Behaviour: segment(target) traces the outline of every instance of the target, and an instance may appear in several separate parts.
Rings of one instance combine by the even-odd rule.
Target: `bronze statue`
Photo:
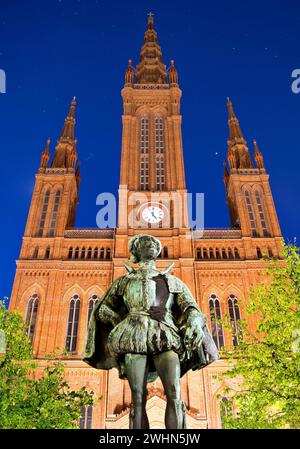
[[[129,243],[129,250],[132,254],[131,260],[140,265],[137,270],[126,264],[127,274],[115,280],[110,287],[95,306],[91,315],[85,356],[83,360],[95,368],[104,369],[118,368],[120,377],[128,380],[132,394],[132,404],[130,414],[130,428],[139,429],[150,428],[146,413],[147,383],[155,380],[158,374],[162,382],[167,399],[165,423],[167,429],[185,429],[185,407],[180,398],[180,378],[190,369],[201,369],[218,358],[218,351],[206,325],[206,321],[190,291],[182,281],[169,273],[173,265],[163,272],[158,271],[155,265],[155,261],[161,250],[161,242],[151,235],[140,234],[133,237]]]

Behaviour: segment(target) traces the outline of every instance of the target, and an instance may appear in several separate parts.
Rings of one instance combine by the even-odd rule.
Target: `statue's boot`
[[[145,407],[141,408],[142,407],[136,407],[131,406],[130,408],[129,419],[129,429],[149,429],[149,423]]]
[[[167,406],[165,420],[166,428],[171,429],[182,429],[186,428],[186,424],[185,415],[186,408],[184,402],[180,400],[174,399],[169,399],[167,402]]]

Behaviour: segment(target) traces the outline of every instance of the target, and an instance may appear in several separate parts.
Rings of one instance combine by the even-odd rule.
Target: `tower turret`
[[[41,156],[40,169],[40,171],[44,171],[47,167],[50,157],[49,146],[50,148],[50,139],[48,139],[44,150]]]

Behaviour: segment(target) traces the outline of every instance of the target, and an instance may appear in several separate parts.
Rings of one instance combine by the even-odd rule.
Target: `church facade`
[[[119,379],[117,371],[98,371],[82,362],[89,317],[95,302],[102,296],[113,280],[125,274],[124,263],[129,263],[128,240],[137,233],[148,233],[161,239],[163,250],[156,264],[161,271],[173,263],[172,273],[187,284],[206,317],[214,339],[220,349],[225,345],[237,345],[239,341],[239,319],[249,319],[249,326],[254,327],[256,323],[245,315],[245,304],[249,290],[264,278],[262,272],[267,263],[262,257],[280,258],[282,237],[262,154],[254,140],[254,162],[231,104],[227,99],[229,132],[228,145],[228,163],[224,163],[224,181],[231,222],[229,229],[205,229],[201,234],[189,227],[181,129],[180,99],[181,93],[178,82],[178,73],[172,60],[167,72],[150,14],[138,65],[135,70],[130,60],[125,73],[125,84],[122,90],[123,106],[123,127],[120,174],[118,220],[115,229],[77,229],[75,223],[80,177],[80,171],[75,138],[75,97],[72,103],[50,164],[50,140],[42,153],[26,224],[9,307],[20,311],[29,323],[28,335],[32,342],[35,356],[39,361],[37,376],[46,364],[46,355],[55,351],[57,358],[64,361],[67,382],[75,389],[85,386],[94,391],[96,397],[102,397],[93,406],[84,409],[80,424],[82,428],[128,428],[130,399],[130,389],[126,381]],[[220,410],[225,383],[215,376],[228,368],[228,361],[222,359],[200,371],[189,371],[182,379],[182,396],[187,408],[187,427],[192,428],[222,428]],[[162,384],[158,380],[148,386],[148,415],[151,428],[164,428],[165,399]],[[231,318],[231,330],[224,329],[217,321],[227,315]]]

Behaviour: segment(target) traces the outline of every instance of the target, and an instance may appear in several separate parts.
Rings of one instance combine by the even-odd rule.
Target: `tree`
[[[272,261],[272,266],[266,269],[268,281],[260,284],[250,292],[248,304],[246,310],[249,315],[254,314],[257,324],[256,333],[251,333],[245,321],[241,322],[240,330],[243,336],[242,340],[234,350],[226,350],[225,354],[232,363],[232,367],[223,377],[236,377],[241,376],[243,380],[239,386],[241,390],[237,392],[229,388],[225,391],[229,400],[227,406],[234,404],[237,410],[236,417],[230,413],[223,413],[223,427],[228,428],[300,428],[300,422],[300,277],[300,249],[294,245],[285,245],[284,250],[284,261]]]
[[[27,327],[19,313],[15,311],[10,312],[5,307],[5,302],[0,300],[0,339],[2,343],[0,347],[0,429],[39,429],[54,428],[58,429],[79,427],[78,421],[81,416],[82,407],[93,403],[93,394],[82,388],[78,391],[72,391],[69,386],[64,380],[64,368],[62,363],[49,359],[42,377],[35,379],[34,372],[39,362],[33,360],[32,347],[27,335]]]

